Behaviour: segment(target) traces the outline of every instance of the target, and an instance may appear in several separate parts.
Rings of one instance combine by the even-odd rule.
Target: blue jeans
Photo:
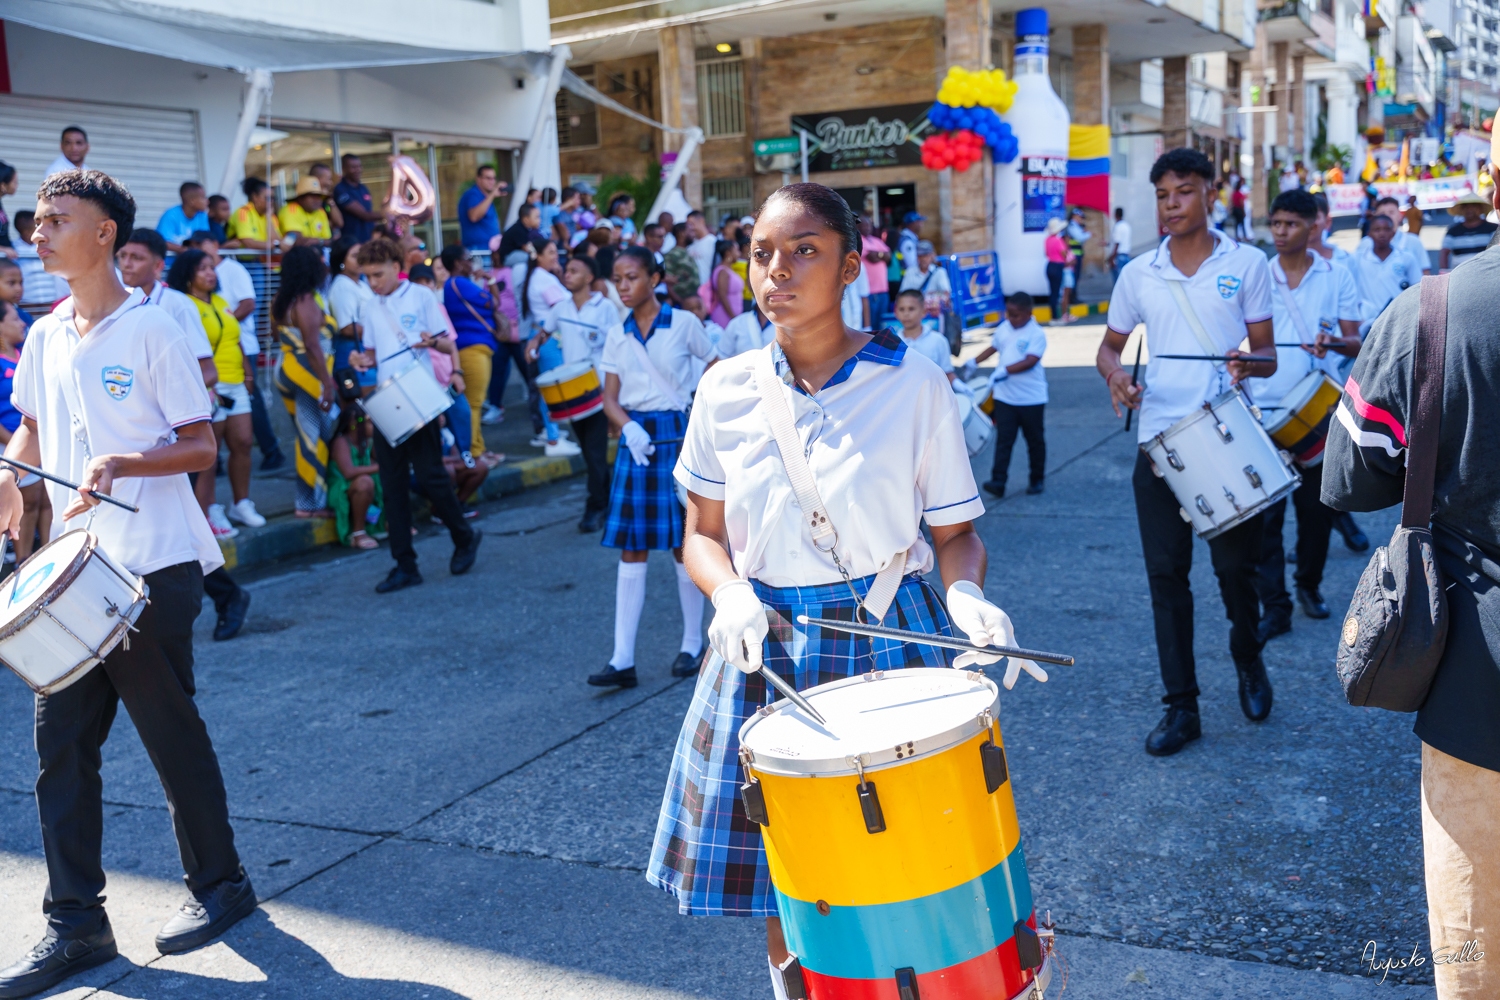
[[[471,412],[466,398],[461,393],[446,413],[448,429],[452,432],[456,440],[458,450],[462,453],[470,453],[472,448],[472,435]]]
[[[871,293],[868,297],[868,303],[870,314],[871,328],[876,331],[885,327],[884,321],[891,305],[889,291],[880,293]]]
[[[549,338],[538,348],[537,375],[561,366],[563,362],[562,351],[555,338]],[[556,440],[560,437],[558,425],[551,420],[547,405],[540,398],[540,393],[533,386],[531,391],[536,394],[540,411],[548,441]]]
[[[1111,267],[1113,278],[1118,279],[1120,272],[1130,259],[1130,254],[1122,252],[1118,252],[1115,256]]]

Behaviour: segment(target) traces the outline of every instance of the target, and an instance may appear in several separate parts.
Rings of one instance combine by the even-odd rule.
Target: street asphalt
[[[122,955],[52,996],[282,998],[768,998],[759,922],[685,918],[642,878],[670,755],[692,688],[668,675],[681,630],[673,571],[666,554],[653,554],[638,654],[639,688],[604,692],[582,683],[611,654],[615,555],[575,529],[583,487],[575,480],[484,507],[485,542],[470,576],[450,578],[446,534],[433,529],[418,543],[426,584],[385,598],[371,591],[390,566],[387,553],[324,555],[245,578],[255,597],[246,633],[228,644],[210,642],[211,608],[198,619],[198,701],[218,748],[241,852],[264,904],[220,941],[188,955],[159,958],[151,937],[184,896],[168,813],[151,765],[123,712],[105,749],[107,901]],[[1171,759],[1148,758],[1141,742],[1160,716],[1160,685],[1129,479],[1135,451],[1091,368],[1050,367],[1047,492],[992,501],[979,527],[991,553],[987,592],[1010,612],[1023,645],[1074,653],[1079,663],[1002,694],[1002,722],[1035,900],[1057,922],[1070,999],[1432,997],[1421,861],[1418,746],[1408,718],[1346,706],[1331,664],[1341,613],[1365,560],[1334,540],[1324,591],[1336,614],[1322,623],[1302,617],[1264,653],[1277,695],[1271,719],[1257,726],[1240,715],[1223,614],[1203,543],[1196,544],[1194,574],[1204,738]],[[30,694],[16,678],[0,677],[0,966],[41,936],[45,872],[36,820]],[[1377,543],[1395,526],[1394,511],[1360,518]],[[1380,964],[1415,951],[1425,964],[1385,975]],[[1018,443],[1010,482],[1025,485],[1024,446]],[[979,480],[988,477],[989,450],[974,461]]]

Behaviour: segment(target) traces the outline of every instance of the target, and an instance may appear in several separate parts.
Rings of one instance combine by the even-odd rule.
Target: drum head
[[[961,425],[967,421],[975,409],[974,399],[968,395],[960,393],[955,393],[955,397],[959,409]]]
[[[807,689],[803,694],[828,722],[827,728],[817,725],[783,699],[749,719],[740,731],[741,744],[752,752],[754,768],[762,771],[798,775],[854,774],[853,757],[862,756],[865,770],[948,749],[984,730],[981,716],[996,705],[999,688],[981,673],[943,668],[907,668],[858,676]]]
[[[561,384],[579,376],[593,368],[593,363],[589,361],[581,361],[563,365],[541,374],[535,379],[537,386]]]
[[[22,564],[0,590],[0,631],[10,625],[71,580],[92,549],[94,538],[87,530],[77,529],[65,534],[36,551]]]

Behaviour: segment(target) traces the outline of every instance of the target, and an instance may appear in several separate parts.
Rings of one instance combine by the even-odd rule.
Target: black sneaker
[[[577,527],[580,533],[593,533],[603,529],[607,512],[602,510],[586,512],[583,517],[578,523]]]
[[[590,686],[609,687],[632,688],[638,684],[635,667],[617,669],[611,666],[607,666],[602,670],[589,676],[586,681]]]
[[[1311,588],[1295,587],[1295,594],[1298,602],[1304,612],[1309,618],[1318,619],[1326,619],[1330,617],[1331,613],[1327,603],[1317,589]]]
[[[260,466],[260,471],[265,472],[270,472],[280,470],[286,466],[287,462],[284,453],[278,452],[272,455],[264,457]]]
[[[216,938],[257,908],[257,899],[247,874],[242,873],[237,881],[223,880],[208,889],[194,893],[164,925],[154,941],[161,954],[174,954],[194,949]]]
[[[1290,633],[1292,629],[1291,617],[1289,613],[1283,612],[1271,612],[1260,620],[1257,631],[1258,637],[1263,644],[1277,637]]]
[[[1044,493],[1044,482],[1038,482],[1029,484],[1025,492],[1029,495],[1038,495]]]
[[[1333,523],[1343,538],[1347,547],[1352,551],[1359,553],[1367,551],[1370,547],[1369,539],[1355,521],[1350,513],[1336,510]]]
[[[239,588],[223,610],[219,612],[213,635],[214,641],[224,641],[234,638],[243,627],[251,600],[251,593],[243,588]]]
[[[982,488],[987,492],[999,498],[1003,498],[1005,494],[1005,484],[994,480],[990,480],[982,484]]]
[[[465,545],[456,547],[450,561],[450,574],[455,575],[462,575],[468,572],[474,564],[483,536],[482,531],[476,527],[470,527],[471,538]]]
[[[0,971],[0,998],[17,998],[30,996],[48,989],[76,974],[109,962],[118,956],[118,950],[107,916],[98,932],[85,938],[57,938],[51,931],[19,961]]]
[[[685,677],[694,676],[698,673],[703,658],[701,653],[696,655],[680,652],[674,660],[671,671],[673,677]]]
[[[383,594],[421,584],[423,580],[419,572],[415,570],[408,571],[402,569],[398,566],[391,571],[385,580],[376,585],[375,592]]]
[[[1146,752],[1153,756],[1170,756],[1180,751],[1189,742],[1201,737],[1200,715],[1197,710],[1169,705],[1162,720],[1148,736],[1145,745]]]

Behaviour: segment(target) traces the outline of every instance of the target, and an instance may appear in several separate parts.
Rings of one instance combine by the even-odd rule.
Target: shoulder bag
[[[1424,703],[1444,651],[1449,620],[1443,579],[1436,560],[1430,528],[1444,379],[1448,275],[1441,275],[1421,280],[1419,323],[1413,358],[1412,398],[1401,521],[1388,545],[1377,548],[1359,581],[1343,624],[1336,660],[1337,671],[1350,705],[1414,712]]]

